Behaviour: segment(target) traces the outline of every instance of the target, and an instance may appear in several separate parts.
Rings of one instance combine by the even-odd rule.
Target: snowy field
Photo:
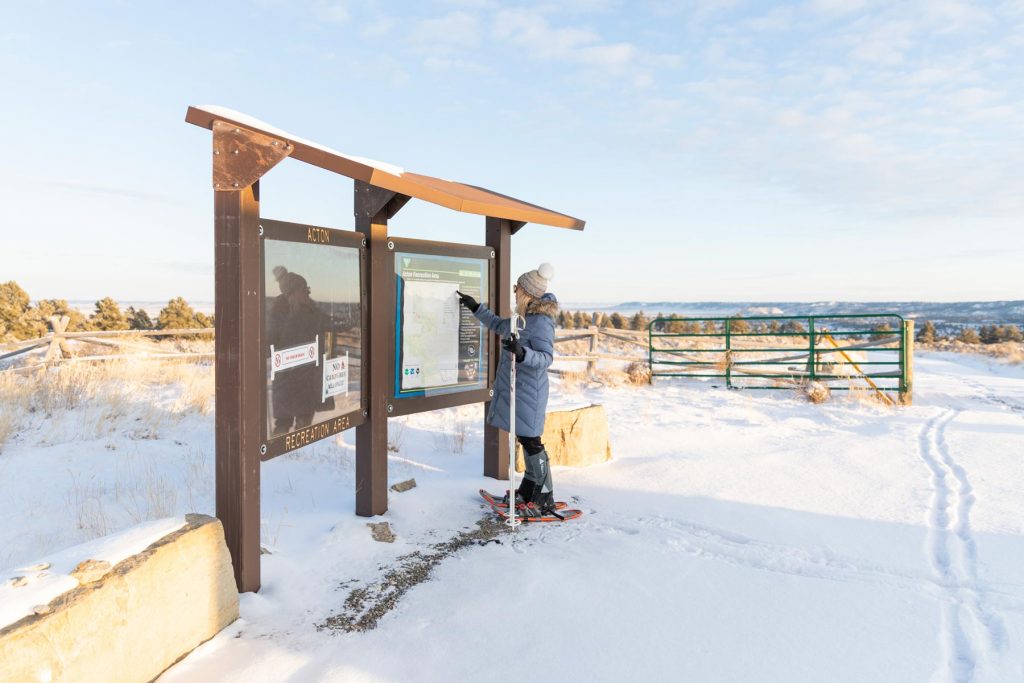
[[[553,404],[605,404],[611,424],[613,462],[583,470],[555,469],[556,496],[587,511],[578,521],[529,527],[486,544],[473,542],[435,563],[426,581],[411,586],[372,629],[356,633],[326,627],[358,591],[369,603],[387,575],[418,550],[421,558],[489,516],[475,491],[501,485],[482,476],[482,409],[478,406],[412,416],[392,424],[391,480],[417,479],[418,488],[391,496],[387,519],[398,537],[394,544],[375,543],[354,510],[352,432],[263,465],[263,589],[242,597],[242,619],[164,674],[160,683],[225,681],[465,681],[486,678],[585,681],[1021,681],[1024,669],[1024,368],[953,354],[918,354],[914,407],[892,409],[840,396],[817,406],[784,392],[732,392],[684,380],[662,381],[652,387],[554,388]],[[82,540],[151,519],[213,510],[213,436],[210,409],[172,386],[126,397],[118,406],[82,404],[70,411],[31,415],[0,453],[0,566],[20,567]]]

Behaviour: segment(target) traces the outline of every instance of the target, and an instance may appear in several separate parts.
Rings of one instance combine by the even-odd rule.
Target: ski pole
[[[516,360],[514,352],[510,352],[510,370],[509,443],[508,476],[509,488],[509,516],[506,522],[513,530],[519,524],[515,516],[516,503],[515,468],[516,450],[515,421],[516,385]],[[517,312],[513,312],[510,318],[511,338],[518,340],[519,324],[522,319]]]

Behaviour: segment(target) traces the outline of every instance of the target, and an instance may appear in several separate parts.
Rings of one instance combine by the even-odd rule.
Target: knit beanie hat
[[[542,263],[537,269],[523,273],[517,280],[517,286],[523,289],[526,293],[535,298],[539,298],[543,296],[547,290],[548,281],[554,278],[554,268],[548,263]]]

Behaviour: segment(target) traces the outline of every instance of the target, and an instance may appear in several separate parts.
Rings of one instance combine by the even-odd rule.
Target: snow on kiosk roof
[[[188,107],[186,122],[212,130],[216,121],[223,121],[288,143],[293,147],[287,156],[368,184],[462,212],[568,229],[583,230],[585,221],[476,186],[405,171],[400,167],[366,158],[348,155],[291,134],[240,112],[213,105],[200,105]]]
[[[430,298],[404,280],[399,291],[396,254],[415,254],[419,263],[444,286],[461,285],[501,316],[511,314],[511,237],[528,222],[582,231],[582,220],[478,187],[410,172],[385,162],[348,155],[296,136],[241,113],[217,106],[189,106],[185,121],[212,131],[212,181],[214,190],[216,361],[215,439],[217,516],[222,522],[239,592],[260,590],[260,462],[355,427],[356,472],[355,513],[367,517],[384,514],[388,508],[387,420],[391,417],[492,401],[500,349],[496,339],[481,331],[479,340],[442,351],[455,353],[456,376],[428,366],[422,374],[416,351],[406,366],[404,334],[396,308]],[[264,309],[284,286],[267,272],[271,252],[282,253],[282,242],[305,244],[298,265],[306,275],[317,271],[323,248],[348,249],[348,271],[333,269],[331,275],[358,293],[358,313],[341,316],[336,329],[333,316],[310,318],[316,326],[331,320],[329,327],[292,327],[286,344],[280,330],[280,315],[270,316]],[[354,231],[267,220],[260,216],[260,178],[288,156],[354,180]],[[389,234],[388,223],[412,197],[458,211],[484,216],[484,244],[461,244],[405,239]],[[498,428],[484,425],[483,475],[499,479],[510,478],[509,438],[501,438]],[[278,382],[277,375],[303,366],[302,382]],[[409,391],[401,379],[414,370],[418,383]],[[294,262],[276,264],[272,272],[293,273]],[[317,396],[307,404],[299,394],[308,389]],[[461,322],[457,331],[441,340],[461,339]],[[306,406],[298,417],[289,415],[300,405]],[[354,371],[350,379],[348,368],[350,354]],[[292,246],[288,259],[299,259]]]

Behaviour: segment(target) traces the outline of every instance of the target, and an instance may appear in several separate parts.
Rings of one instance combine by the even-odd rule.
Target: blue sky
[[[222,104],[349,154],[374,157],[418,172],[469,182],[584,218],[584,233],[529,225],[513,239],[513,266],[518,272],[549,260],[557,270],[551,289],[572,303],[641,300],[947,300],[1024,298],[1024,2],[817,0],[786,4],[699,0],[689,2],[573,0],[554,3],[262,1],[247,2],[165,2],[4,3],[0,37],[1,130],[5,133],[0,163],[0,281],[15,279],[35,298],[163,300],[179,294],[196,301],[213,299],[213,250],[210,133],[183,122],[188,104]],[[352,181],[286,159],[262,181],[262,214],[268,217],[352,229]],[[389,228],[399,236],[482,243],[483,218],[411,201]]]

